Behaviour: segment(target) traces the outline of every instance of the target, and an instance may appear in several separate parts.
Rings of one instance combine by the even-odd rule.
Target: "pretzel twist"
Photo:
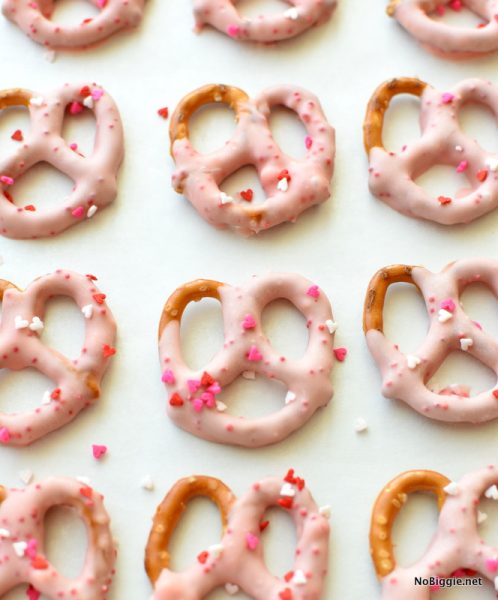
[[[107,38],[119,30],[133,28],[138,26],[143,16],[145,0],[108,0],[104,3],[94,0],[88,2],[101,10],[99,14],[93,18],[86,19],[76,25],[62,25],[52,22],[51,18],[55,8],[55,0],[37,0],[37,2],[28,2],[24,0],[3,0],[2,9],[4,16],[15,24],[34,41],[46,47],[57,49],[75,49],[88,47]]]
[[[498,123],[498,88],[488,81],[477,79],[468,79],[461,82],[451,90],[443,93],[415,78],[400,78],[384,83],[375,91],[368,105],[364,125],[364,141],[369,160],[369,186],[372,194],[399,212],[411,217],[422,218],[446,225],[469,222],[489,212],[498,206],[498,155],[487,152],[476,141],[469,138],[460,128],[459,113],[467,102],[489,107]],[[382,133],[385,113],[393,96],[404,93],[420,96],[420,117],[421,137],[413,143],[403,146],[400,152],[387,151],[383,146]],[[418,185],[416,180],[435,165],[445,165],[453,167],[466,178],[468,186],[460,190],[453,196],[445,195],[435,198]]]
[[[294,37],[312,27],[324,24],[329,20],[337,5],[337,0],[288,0],[290,7],[280,14],[270,15],[260,15],[254,19],[241,16],[236,7],[236,0],[194,0],[194,12],[197,30],[200,31],[205,25],[209,25],[235,39],[239,41],[267,42],[275,42]]]
[[[498,0],[462,0],[462,4],[482,19],[482,24],[475,28],[450,25],[432,18],[438,8],[445,11],[447,0],[390,0],[387,9],[387,14],[392,17],[426,49],[444,58],[454,59],[473,58],[493,52],[498,49],[498,23],[495,18],[498,13]]]
[[[294,222],[304,210],[329,198],[335,153],[335,131],[328,123],[317,98],[302,88],[283,86],[270,88],[253,101],[240,89],[224,85],[207,85],[191,93],[181,101],[172,118],[170,127],[171,153],[176,164],[176,170],[172,179],[174,190],[185,195],[203,218],[216,227],[224,228],[228,227],[244,235],[250,235],[287,221]],[[194,112],[205,105],[213,102],[226,104],[235,111],[236,127],[233,137],[219,150],[204,156],[194,149],[188,137],[188,121]],[[298,160],[285,155],[275,142],[270,129],[269,120],[272,107],[283,105],[296,113],[307,130],[307,152],[304,159]],[[264,202],[254,206],[248,202],[225,195],[219,187],[226,178],[246,165],[254,165],[267,198]],[[282,178],[287,184],[282,188]]]
[[[370,534],[371,552],[376,571],[382,583],[382,600],[428,600],[431,596],[431,585],[415,584],[415,578],[441,580],[450,577],[465,577],[470,573],[477,573],[493,583],[496,575],[498,550],[487,545],[480,537],[477,526],[479,500],[486,490],[498,483],[498,472],[495,465],[466,475],[457,483],[452,482],[444,476],[432,471],[411,471],[404,473],[390,482],[378,497],[373,510]],[[392,553],[391,529],[395,518],[410,493],[418,491],[428,491],[436,494],[440,513],[437,529],[424,556],[414,564],[408,567],[397,566]]]
[[[5,280],[0,280],[0,298],[2,302],[2,318],[0,324],[0,368],[17,371],[29,368],[35,369],[55,383],[54,389],[47,391],[46,398],[40,398],[39,406],[26,413],[0,413],[0,443],[21,446],[27,445],[73,420],[79,412],[95,402],[100,395],[100,383],[108,366],[110,357],[116,351],[111,347],[115,339],[116,327],[112,314],[104,302],[105,298],[88,278],[73,272],[59,270],[54,273],[35,279],[24,292]],[[70,360],[54,349],[46,346],[41,337],[46,302],[58,295],[71,297],[85,313],[86,332],[84,346],[77,360]]]
[[[117,192],[117,174],[123,158],[124,149],[123,132],[119,112],[112,98],[98,85],[85,85],[68,84],[41,97],[30,91],[17,89],[0,92],[0,110],[15,106],[26,106],[29,110],[31,121],[29,131],[23,132],[23,139],[11,154],[0,159],[0,233],[7,237],[21,239],[52,236],[91,217],[97,210],[105,207],[113,201]],[[74,181],[74,187],[62,206],[46,209],[39,209],[35,206],[20,207],[15,204],[15,187],[11,186],[33,167],[45,161]],[[67,106],[77,112],[83,110],[84,106],[91,107],[96,119],[96,135],[94,148],[90,156],[82,156],[74,145],[72,149],[61,134]]]
[[[304,486],[304,481],[294,477],[292,469],[283,480],[275,477],[265,479],[253,485],[249,492],[239,499],[220,481],[211,477],[197,476],[181,480],[171,489],[156,513],[145,556],[146,570],[154,586],[153,600],[164,600],[177,597],[186,600],[201,600],[218,587],[226,584],[239,588],[255,600],[319,600],[327,570],[329,527],[326,517],[320,513],[310,493]],[[199,496],[208,497],[216,503],[220,511],[223,525],[223,536],[221,542],[199,555],[197,563],[183,572],[175,573],[169,567],[168,545],[172,534],[189,500]],[[272,506],[281,507],[288,511],[295,524],[298,538],[294,568],[285,580],[275,577],[269,573],[265,564],[261,539],[261,525],[266,510]]]
[[[0,566],[0,592],[2,596],[21,584],[28,584],[47,599],[54,600],[73,597],[83,600],[105,600],[113,578],[116,553],[109,524],[110,520],[103,504],[103,497],[91,488],[73,479],[59,478],[50,478],[40,483],[33,484],[23,489],[9,489],[1,487],[0,517],[2,528],[0,538],[0,551],[2,558]],[[88,547],[82,573],[74,579],[67,578],[50,563],[44,553],[44,519],[49,510],[58,506],[66,506],[74,509],[86,526],[88,534]]]
[[[494,371],[498,379],[498,356],[496,340],[483,330],[481,325],[467,316],[460,305],[460,297],[466,287],[473,283],[484,283],[498,299],[498,261],[487,259],[469,259],[457,261],[446,266],[440,274],[434,274],[419,266],[396,265],[382,269],[372,277],[366,296],[364,314],[364,328],[368,346],[381,372],[383,380],[382,391],[385,397],[402,400],[424,416],[441,421],[480,423],[498,417],[498,389],[488,390],[471,397],[464,386],[452,386],[435,392],[427,387],[427,383],[440,367],[451,352],[463,350]],[[400,281],[411,283],[418,289],[424,298],[430,321],[427,338],[414,355],[406,355],[384,336],[382,314],[387,286]]]
[[[305,423],[319,407],[327,405],[333,394],[329,377],[333,366],[333,324],[331,307],[324,293],[301,276],[286,274],[273,274],[254,278],[246,285],[234,287],[216,281],[198,280],[184,285],[175,292],[166,303],[159,326],[159,350],[163,381],[168,390],[167,412],[175,424],[195,435],[211,441],[250,447],[262,446],[280,441]],[[224,322],[224,346],[202,370],[192,370],[185,363],[181,350],[180,325],[183,312],[188,303],[207,297],[216,298],[221,304]],[[253,378],[257,375],[283,382],[288,388],[285,406],[276,413],[256,419],[247,419],[225,414],[226,405],[219,400],[219,394],[240,375]],[[308,348],[301,359],[291,359],[277,354],[264,334],[261,323],[263,309],[272,301],[280,298],[287,299],[305,316],[309,332]]]

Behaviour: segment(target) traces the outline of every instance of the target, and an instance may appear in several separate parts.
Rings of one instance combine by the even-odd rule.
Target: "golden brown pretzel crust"
[[[389,286],[394,283],[404,282],[412,284],[418,289],[417,284],[413,281],[412,274],[413,266],[403,265],[392,265],[379,270],[370,281],[365,299],[363,318],[363,328],[365,333],[372,329],[383,332],[383,312],[386,293]]]
[[[400,0],[391,0],[386,8],[386,12],[388,16],[392,17],[394,14],[397,6],[400,2]]]
[[[406,501],[409,494],[424,491],[433,493],[437,496],[438,507],[440,511],[446,499],[444,488],[451,482],[446,477],[434,471],[422,470],[415,470],[405,472],[394,479],[383,489],[376,500],[372,514],[370,532],[370,550],[375,569],[378,577],[382,578],[390,574],[396,567],[392,539],[392,527],[399,512]]]
[[[2,302],[5,291],[6,291],[13,288],[19,290],[17,291],[22,291],[21,289],[16,286],[12,283],[6,280],[0,279],[0,302],[1,300]]]
[[[375,147],[384,148],[382,138],[385,113],[388,108],[393,97],[402,94],[409,94],[420,97],[427,85],[425,82],[415,78],[398,78],[382,83],[375,91],[368,104],[363,127],[364,137],[364,144],[367,154]]]
[[[227,105],[234,111],[236,120],[237,121],[243,105],[249,98],[245,92],[236,87],[219,84],[213,84],[200,87],[183,98],[175,110],[171,118],[170,127],[170,132],[171,150],[175,140],[189,138],[189,133],[188,124],[191,117],[200,107],[210,103],[222,103]]]
[[[219,288],[226,284],[212,280],[199,279],[185,284],[177,289],[168,299],[164,306],[159,326],[159,339],[164,329],[169,322],[173,320],[180,321],[184,311],[188,304],[193,301],[197,302],[204,298],[211,297],[220,300]]]
[[[194,476],[178,480],[159,506],[154,517],[152,528],[145,551],[145,568],[150,580],[154,585],[163,570],[169,568],[170,558],[168,547],[170,540],[175,528],[186,508],[189,501],[197,497],[206,497],[215,503],[220,512],[223,530],[225,531],[228,520],[228,515],[236,499],[231,490],[222,482],[215,478],[204,476]]]
[[[14,106],[22,106],[29,107],[30,101],[33,95],[30,91],[22,89],[15,89],[0,91],[0,110],[3,109]]]

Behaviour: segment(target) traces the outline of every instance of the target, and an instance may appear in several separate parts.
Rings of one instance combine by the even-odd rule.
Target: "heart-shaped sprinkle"
[[[452,313],[456,310],[456,305],[453,299],[449,298],[444,300],[440,302],[440,308]]]
[[[43,97],[38,96],[36,97],[32,97],[30,100],[30,105],[34,106],[35,107],[40,107],[43,105],[44,101]]]
[[[86,215],[88,219],[92,218],[96,213],[98,211],[98,207],[95,205],[91,205],[88,210]]]
[[[69,107],[69,113],[72,115],[76,115],[81,113],[84,109],[83,105],[79,102],[72,102]]]
[[[443,488],[446,494],[450,496],[454,496],[458,495],[459,491],[459,487],[457,483],[455,482],[451,482]]]
[[[248,360],[254,362],[258,362],[262,360],[263,358],[262,354],[260,352],[257,347],[253,345],[249,350],[247,357]]]
[[[471,346],[473,346],[473,340],[470,338],[461,338],[460,341],[460,346],[462,351],[468,351]]]
[[[242,321],[242,326],[244,330],[250,330],[255,328],[256,326],[256,321],[252,314],[247,314],[244,318],[243,323]]]
[[[187,386],[189,390],[191,393],[195,393],[201,386],[201,381],[199,380],[188,380],[187,382]]]
[[[84,215],[85,211],[83,206],[79,206],[72,210],[72,213],[71,213],[74,218],[82,218]]]
[[[103,347],[103,354],[104,358],[108,358],[116,354],[117,350],[107,344],[104,344]]]
[[[289,497],[293,498],[296,494],[296,490],[292,484],[285,482],[280,491],[280,495],[284,497]]]
[[[26,590],[26,595],[28,599],[29,600],[37,600],[41,597],[41,593],[30,584]]]
[[[246,534],[246,545],[249,550],[254,551],[258,547],[260,539],[255,535],[250,532]]]
[[[86,305],[82,307],[81,311],[86,319],[91,319],[93,315],[93,305]]]
[[[223,192],[221,192],[219,197],[221,205],[223,205],[231,203],[234,201],[234,198],[231,196]]]
[[[12,544],[15,554],[19,557],[24,557],[28,546],[27,542],[23,541],[17,541],[19,542],[15,542]]]
[[[286,395],[285,400],[285,404],[288,405],[292,403],[296,400],[296,394],[293,392],[289,390]]]
[[[169,115],[169,111],[168,107],[165,107],[161,108],[157,111],[159,116],[160,116],[164,119],[167,119]]]
[[[94,107],[94,98],[93,100],[92,96],[88,96],[84,99],[83,104],[84,106],[89,109],[93,109]]]
[[[166,369],[163,373],[161,377],[161,381],[164,383],[170,384],[174,384],[176,380],[173,371],[170,369]]]
[[[0,443],[6,444],[10,442],[11,436],[9,429],[5,427],[1,427],[0,430]]]
[[[293,596],[292,591],[290,588],[287,588],[280,592],[279,591],[279,596],[280,600],[293,600]]]
[[[253,199],[254,194],[252,189],[246,189],[248,190],[241,191],[240,194],[241,198],[246,201],[250,203]]]
[[[31,561],[31,565],[33,569],[38,570],[44,570],[48,568],[49,564],[47,560],[43,557],[39,555],[38,555]]]
[[[104,304],[104,303],[106,299],[106,294],[98,293],[97,294],[93,294],[92,297],[96,303],[100,305]]]
[[[239,587],[238,585],[230,583],[226,583],[225,586],[225,591],[230,595],[234,595],[238,593],[240,588]]]
[[[330,334],[331,334],[335,333],[338,328],[338,327],[337,323],[330,319],[325,321],[325,324]]]
[[[82,496],[88,499],[90,499],[91,498],[93,494],[93,490],[91,487],[87,486],[80,488],[80,490],[79,491]]]
[[[337,348],[333,349],[334,355],[336,359],[340,362],[344,361],[347,355],[347,349],[343,347],[339,348]]]
[[[93,446],[92,444],[92,452],[95,459],[99,460],[104,457],[108,450],[107,446],[103,445],[98,445],[94,444]]]
[[[34,316],[31,323],[30,322],[29,329],[32,331],[40,331],[44,329],[44,324],[42,320],[38,317]]]
[[[320,294],[320,290],[318,286],[317,285],[313,285],[309,287],[306,293],[309,296],[316,299],[319,298]]]
[[[285,509],[290,510],[293,508],[293,498],[291,497],[283,497],[285,498],[280,498],[278,499],[278,503],[281,507]]]
[[[206,551],[202,551],[197,557],[198,562],[202,564],[205,564],[207,561],[209,557],[209,553]]]
[[[304,585],[307,583],[307,578],[305,574],[301,569],[297,569],[294,573],[292,580],[292,583],[299,586]]]
[[[184,401],[178,393],[174,393],[170,398],[169,403],[171,406],[176,407],[180,407],[184,405]]]
[[[27,546],[25,552],[25,556],[27,556],[32,559],[36,558],[38,545],[37,540],[33,539],[30,539],[27,544]]]
[[[297,7],[293,7],[288,9],[284,12],[284,17],[291,20],[297,20],[299,17],[299,13]]]
[[[451,319],[453,316],[453,314],[445,309],[440,309],[438,312],[438,320],[440,323],[444,323]]]
[[[406,355],[406,359],[407,365],[409,369],[414,370],[417,366],[421,364],[421,360],[418,356],[414,355]]]
[[[23,317],[18,315],[15,318],[15,329],[24,329],[29,327],[29,321],[25,319],[21,318]]]
[[[490,559],[487,559],[485,562],[487,569],[491,572],[496,572],[498,569],[498,558],[494,558]]]
[[[15,141],[19,141],[20,142],[24,140],[22,131],[18,129],[11,135],[11,139]]]
[[[231,37],[237,37],[240,32],[240,28],[238,25],[234,24],[230,24],[227,28],[227,34]]]

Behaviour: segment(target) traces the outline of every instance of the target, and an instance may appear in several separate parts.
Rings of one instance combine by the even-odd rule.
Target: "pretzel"
[[[255,600],[320,600],[328,565],[329,524],[325,515],[317,507],[303,480],[294,476],[294,471],[290,470],[285,478],[271,477],[254,484],[248,492],[238,500],[220,480],[209,477],[197,476],[180,480],[173,487],[157,510],[145,554],[146,570],[154,587],[153,600],[167,600],[178,597],[184,600],[201,600],[217,587],[224,585],[233,594],[239,589]],[[169,543],[173,532],[189,501],[201,495],[212,500],[220,510],[223,528],[223,540],[199,555],[196,563],[184,572],[176,573],[170,569]],[[265,564],[261,534],[268,523],[263,523],[265,511],[271,507],[280,507],[289,512],[296,527],[298,538],[294,568],[282,580],[270,574]]]
[[[120,30],[137,27],[142,19],[144,8],[145,0],[89,0],[89,3],[100,9],[100,13],[93,18],[88,18],[75,25],[62,25],[52,22],[51,18],[54,11],[56,0],[38,0],[32,3],[25,0],[3,0],[2,9],[4,16],[15,24],[34,41],[46,47],[56,49],[81,49],[95,44],[107,38]]]
[[[402,400],[424,416],[441,421],[481,423],[498,417],[498,388],[486,391],[471,397],[464,386],[452,386],[436,392],[429,389],[427,383],[440,367],[451,352],[458,350],[466,352],[498,374],[498,353],[496,340],[483,330],[481,325],[467,316],[460,303],[461,294],[469,284],[479,282],[488,286],[498,298],[498,261],[487,259],[467,259],[457,261],[446,266],[441,273],[435,274],[419,266],[395,265],[379,270],[370,282],[365,301],[364,314],[364,329],[368,346],[381,372],[383,380],[382,391],[385,397]],[[413,284],[423,296],[430,319],[430,326],[426,340],[414,355],[406,355],[384,336],[382,315],[387,288],[392,284],[400,281]]]
[[[387,14],[397,20],[400,25],[424,47],[431,52],[444,58],[457,59],[478,57],[498,50],[498,24],[495,17],[498,12],[498,0],[461,0],[461,4],[484,20],[477,28],[454,26],[434,20],[431,15],[437,12],[443,12],[448,4],[447,0],[390,0],[387,9]]]
[[[331,307],[324,293],[301,276],[288,274],[271,274],[253,278],[243,286],[232,287],[223,283],[207,280],[198,280],[186,284],[173,293],[165,305],[159,327],[159,350],[163,381],[168,389],[167,412],[176,425],[206,440],[249,447],[259,447],[280,441],[307,422],[317,409],[327,405],[333,394],[330,378],[334,360],[333,342],[336,325],[332,319]],[[186,365],[181,351],[180,326],[183,312],[188,303],[207,297],[216,298],[221,304],[224,322],[224,345],[203,370],[192,370]],[[283,382],[288,388],[284,407],[277,412],[257,419],[247,419],[225,414],[226,406],[220,399],[219,394],[240,375],[253,380],[257,375]],[[281,298],[288,299],[306,317],[309,334],[308,348],[301,359],[293,359],[277,354],[262,330],[261,318],[264,307],[274,300]]]
[[[482,149],[476,141],[469,138],[460,130],[458,118],[461,108],[467,103],[471,102],[490,107],[498,122],[498,88],[488,81],[473,79],[464,80],[450,91],[441,93],[419,79],[401,78],[384,83],[376,90],[369,103],[364,124],[364,141],[369,160],[369,185],[371,193],[396,210],[408,216],[426,219],[446,225],[469,222],[489,212],[498,206],[498,156]],[[421,108],[420,114],[421,138],[397,153],[385,150],[382,141],[384,115],[392,98],[399,94],[411,94],[420,98]],[[443,196],[433,197],[414,181],[436,163],[454,166],[456,171],[465,175],[470,188],[459,191],[455,197]]]
[[[98,291],[91,278],[68,271],[59,270],[54,273],[35,279],[24,292],[8,281],[0,280],[0,300],[2,304],[2,318],[0,324],[0,368],[18,371],[28,368],[33,368],[54,382],[56,387],[47,391],[36,408],[26,413],[0,414],[0,443],[8,445],[25,446],[72,421],[81,410],[94,403],[100,395],[100,383],[109,363],[109,358],[116,352],[112,345],[115,338],[116,326],[112,315],[105,302],[106,296]],[[86,335],[80,356],[75,360],[70,360],[56,350],[45,345],[41,338],[46,302],[58,295],[67,296],[73,299],[85,315]]]
[[[0,566],[0,595],[4,595],[21,584],[29,584],[28,597],[32,598],[41,596],[51,600],[63,598],[77,598],[81,600],[105,600],[113,578],[116,553],[109,525],[110,520],[103,504],[103,497],[91,488],[73,479],[52,477],[40,483],[32,484],[23,489],[10,489],[0,486],[0,552],[2,559]],[[77,578],[69,579],[55,569],[44,554],[44,519],[49,510],[57,506],[66,506],[74,509],[87,527],[89,544],[82,572]]]
[[[239,41],[270,42],[275,42],[294,37],[314,26],[321,25],[328,21],[336,7],[338,0],[288,0],[290,7],[281,14],[269,15],[261,15],[255,18],[247,18],[240,15],[236,7],[236,0],[194,0],[194,12],[196,24],[196,30],[200,31],[207,24],[226,34],[230,37]]]
[[[219,228],[229,227],[244,235],[250,235],[287,221],[294,222],[304,210],[329,198],[335,153],[335,131],[328,123],[317,98],[304,89],[288,86],[271,87],[253,101],[240,89],[223,85],[208,85],[191,93],[182,100],[174,112],[170,125],[171,152],[177,168],[172,179],[173,186],[178,193],[184,194],[206,221]],[[193,113],[203,106],[213,102],[226,104],[234,111],[237,125],[233,136],[223,148],[208,155],[202,155],[194,149],[189,139],[188,123]],[[282,105],[295,112],[307,129],[308,135],[305,139],[307,154],[302,161],[285,155],[274,140],[269,125],[271,108]],[[233,173],[246,165],[254,165],[267,198],[263,203],[254,206],[244,201],[237,201],[220,190],[220,184]]]
[[[380,494],[373,509],[370,533],[371,554],[377,574],[382,583],[382,600],[429,600],[432,591],[437,591],[445,579],[465,577],[477,573],[494,584],[498,565],[498,550],[489,546],[481,539],[477,529],[479,498],[498,483],[498,473],[495,465],[491,466],[463,476],[459,483],[452,482],[441,474],[431,471],[409,471],[400,475],[388,484]],[[408,567],[396,566],[391,536],[394,520],[410,494],[418,491],[430,491],[436,495],[440,512],[437,530],[424,556],[414,564]],[[434,580],[435,584],[415,584],[415,578],[428,581]]]
[[[28,90],[14,89],[0,92],[0,109],[16,106],[26,106],[29,110],[31,119],[30,130],[22,134],[23,139],[9,156],[0,159],[0,233],[7,237],[22,239],[52,236],[93,216],[97,210],[105,207],[115,199],[117,186],[116,177],[123,158],[124,146],[122,125],[118,110],[113,100],[100,86],[66,84],[61,88],[41,96]],[[19,207],[14,204],[12,186],[34,166],[45,161],[74,181],[74,188],[62,206],[49,209],[38,210],[36,206]],[[97,133],[92,155],[85,157],[79,153],[76,144],[69,144],[61,137],[65,113],[67,106],[72,114],[77,114],[87,107],[95,113]]]

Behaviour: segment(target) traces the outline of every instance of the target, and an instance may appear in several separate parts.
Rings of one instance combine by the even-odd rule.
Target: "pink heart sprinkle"
[[[14,179],[8,176],[4,175],[3,175],[1,176],[0,177],[0,182],[1,182],[6,185],[8,185],[10,186],[14,184]]]
[[[305,137],[305,145],[306,149],[310,150],[313,144],[313,141],[311,137],[309,135]]]
[[[72,216],[76,218],[82,218],[84,215],[84,208],[83,206],[79,206],[72,211]]]
[[[28,598],[28,600],[39,600],[41,593],[37,590],[31,585],[30,584],[26,591],[26,594]]]
[[[213,394],[209,392],[203,392],[201,395],[201,399],[208,408],[214,408],[215,406],[215,398]]]
[[[311,297],[316,299],[319,298],[320,294],[320,290],[318,286],[316,285],[311,285],[307,291],[307,295]]]
[[[227,34],[231,37],[236,37],[240,32],[240,27],[237,25],[232,24],[227,27]]]
[[[442,100],[443,104],[447,104],[451,103],[454,99],[455,97],[452,93],[446,92],[442,94]]]
[[[188,380],[187,383],[188,388],[191,393],[195,393],[201,386],[201,382],[198,380]]]
[[[460,162],[456,168],[457,173],[461,173],[465,171],[468,167],[468,161],[466,160],[464,160]]]
[[[93,100],[97,101],[101,99],[104,94],[104,91],[101,89],[97,89],[99,88],[92,90],[91,95],[93,99]]]
[[[450,298],[449,299],[443,300],[440,304],[440,308],[452,313],[456,310],[456,305],[454,301]]]
[[[1,427],[0,430],[0,442],[3,443],[7,443],[10,441],[11,437],[10,430],[5,427]]]
[[[70,149],[76,152],[78,148],[78,144],[76,143],[71,143],[69,147],[70,147]]]
[[[168,369],[166,369],[163,373],[161,378],[162,382],[169,384],[174,384],[176,380],[172,370]]]
[[[221,393],[222,389],[218,382],[216,382],[207,388],[207,392],[209,392],[215,395],[217,395]]]
[[[94,458],[98,460],[102,458],[107,452],[108,449],[107,446],[101,445],[92,445],[92,450]]]
[[[243,329],[247,330],[254,329],[256,326],[256,321],[254,317],[250,314],[247,314],[244,319],[242,323],[242,325]]]
[[[496,572],[498,569],[498,558],[495,558],[491,559],[487,559],[485,562],[487,569],[491,572]]]
[[[195,398],[193,401],[193,407],[196,412],[201,412],[204,406],[204,404],[201,398]]]
[[[251,533],[247,533],[246,536],[246,544],[248,549],[252,551],[253,551],[258,547],[259,543],[259,538],[253,534]]]
[[[347,355],[347,349],[343,347],[339,348],[332,349],[336,358],[339,362],[343,362],[345,359]]]
[[[38,544],[36,539],[30,539],[27,543],[27,547],[24,554],[28,557],[32,559],[36,558]]]
[[[97,0],[97,4],[99,8],[104,8],[107,4],[107,0]]]
[[[78,102],[71,102],[69,110],[70,114],[75,115],[80,113],[83,112],[84,108],[82,104]]]
[[[262,360],[263,356],[262,355],[256,346],[252,345],[248,353],[247,357],[249,361],[257,362]]]

